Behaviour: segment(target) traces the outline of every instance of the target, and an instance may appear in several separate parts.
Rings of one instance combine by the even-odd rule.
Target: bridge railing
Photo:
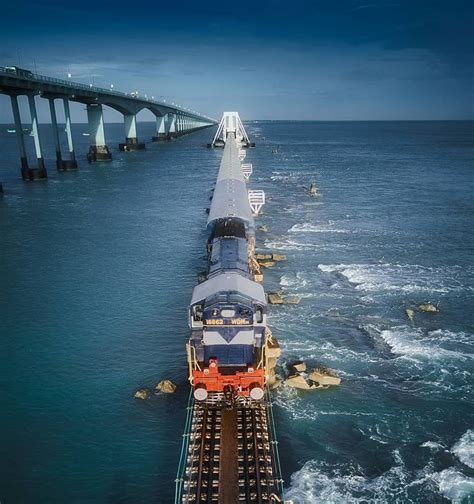
[[[161,100],[160,101],[143,97],[134,93],[127,93],[99,87],[75,82],[42,75],[28,71],[20,71],[23,73],[19,73],[8,71],[6,67],[0,67],[0,74],[15,78],[32,82],[41,82],[59,85],[72,89],[82,90],[90,92],[120,97],[128,99],[136,99],[150,104],[164,106],[171,109],[177,110],[191,116],[200,117],[213,121],[211,119],[198,113],[189,111],[171,103]]]

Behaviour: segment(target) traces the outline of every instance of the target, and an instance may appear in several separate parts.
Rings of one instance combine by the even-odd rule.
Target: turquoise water
[[[472,172],[474,156],[473,122],[308,123],[290,122],[256,122],[247,126],[258,147],[249,151],[246,159],[254,164],[252,187],[266,190],[268,202],[260,219],[270,230],[259,235],[260,247],[287,254],[288,260],[265,272],[265,286],[301,296],[300,305],[271,308],[271,325],[283,347],[282,368],[293,359],[304,359],[309,366],[324,365],[337,369],[343,381],[339,389],[301,394],[284,388],[275,393],[275,412],[287,492],[295,503],[332,502],[474,503],[474,476],[472,382],[473,363]],[[88,165],[83,159],[88,143],[85,124],[74,128],[81,169],[75,173],[55,172],[49,126],[42,127],[50,179],[44,183],[24,184],[19,178],[15,136],[2,127],[0,177],[6,192],[0,203],[0,302],[2,349],[0,368],[1,388],[1,503],[119,503],[172,502],[187,396],[184,346],[187,336],[186,308],[198,271],[205,267],[205,211],[222,152],[204,149],[213,131],[206,130],[164,145],[148,144],[146,152],[120,153],[116,148],[123,135],[123,125],[107,125],[107,138],[115,159],[110,163]],[[178,383],[178,394],[139,402],[132,399],[136,387],[152,386],[165,377]],[[403,310],[424,302],[440,305],[438,315],[416,313],[412,324]],[[321,195],[310,199],[303,188],[316,180]],[[147,140],[153,133],[153,124],[139,124],[139,136]]]

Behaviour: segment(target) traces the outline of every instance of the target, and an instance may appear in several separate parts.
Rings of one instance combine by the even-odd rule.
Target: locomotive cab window
[[[202,305],[196,305],[192,307],[192,313],[193,321],[198,322],[202,321],[203,310]]]

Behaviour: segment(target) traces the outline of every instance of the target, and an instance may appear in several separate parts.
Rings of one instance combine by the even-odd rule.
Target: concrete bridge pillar
[[[165,116],[156,116],[156,135],[152,137],[152,141],[157,142],[161,141],[165,141],[168,139],[166,129],[165,120],[167,120],[167,115],[163,115]]]
[[[102,105],[98,104],[87,104],[87,111],[90,134],[90,146],[87,158],[89,162],[98,161],[111,160],[112,156],[108,147],[105,141],[105,136]]]
[[[145,143],[140,143],[138,142],[136,126],[136,114],[124,114],[125,134],[126,134],[125,143],[119,144],[119,149],[123,151],[130,151],[141,150],[145,149]]]
[[[34,180],[34,170],[29,168],[28,163],[24,141],[23,131],[22,126],[20,113],[19,111],[18,100],[16,95],[10,95],[14,120],[16,136],[17,138],[20,156],[21,164],[21,172],[23,180]]]
[[[56,166],[59,171],[63,170],[63,164],[61,152],[59,133],[58,129],[56,111],[55,107],[54,98],[48,98],[51,118],[53,134],[55,144],[56,156]]]
[[[177,136],[177,115],[172,113],[173,114],[168,114],[169,119],[168,137],[173,138]]]
[[[38,164],[38,169],[33,171],[33,179],[38,179],[38,180],[47,178],[47,172],[44,164],[38,126],[38,120],[37,115],[34,95],[28,95],[28,100],[29,104],[32,127],[31,131],[33,135],[35,148]]]
[[[63,170],[76,170],[78,166],[76,161],[74,148],[72,135],[71,122],[70,110],[69,105],[69,101],[64,97],[63,101],[65,117],[66,134],[68,143],[69,156],[69,160],[63,161]]]

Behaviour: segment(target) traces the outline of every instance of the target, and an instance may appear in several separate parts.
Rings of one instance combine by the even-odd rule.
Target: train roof
[[[239,157],[239,148],[232,134],[229,134],[225,147],[215,188],[207,224],[209,228],[215,220],[231,217],[240,219],[250,226],[253,226],[254,221],[251,209],[249,204],[246,183],[243,174]]]
[[[247,278],[238,273],[231,273],[229,272],[213,277],[198,285],[194,288],[191,303],[193,305],[208,298],[213,295],[223,292],[233,291],[262,304],[267,305],[264,290],[262,285]]]

